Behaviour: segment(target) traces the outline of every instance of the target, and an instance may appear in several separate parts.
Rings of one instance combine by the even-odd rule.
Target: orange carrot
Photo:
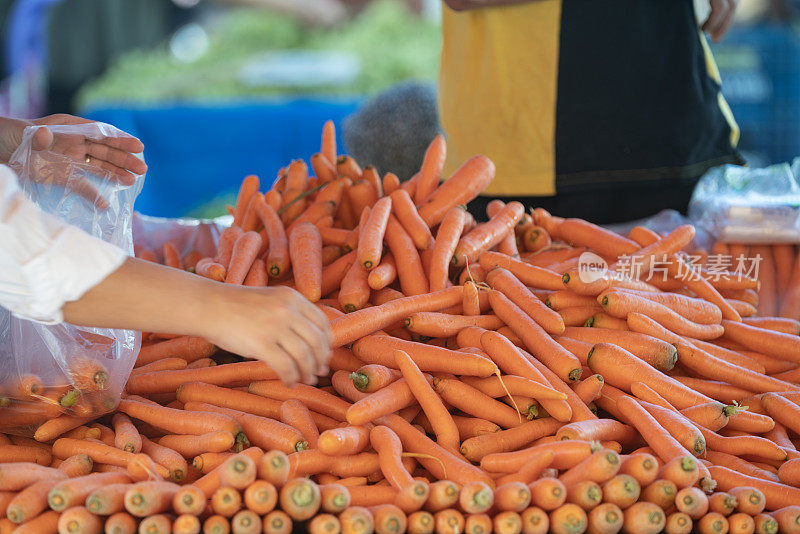
[[[415,312],[428,311],[438,311],[457,304],[461,302],[463,290],[459,287],[453,287],[438,292],[397,299],[366,310],[361,310],[331,321],[331,328],[333,335],[332,347],[340,347],[376,331],[389,326]]]
[[[397,265],[398,276],[403,293],[408,296],[426,294],[429,288],[428,281],[416,248],[410,237],[394,216],[390,215],[386,228],[385,241],[394,258]]]
[[[599,504],[603,498],[603,492],[600,486],[595,482],[588,480],[583,480],[567,486],[567,502],[577,505],[585,511],[590,511]]]
[[[489,250],[498,244],[508,233],[513,231],[514,226],[518,223],[524,214],[524,207],[519,202],[510,202],[487,222],[479,225],[460,239],[453,254],[453,265],[458,266],[463,266],[471,260],[478,258],[484,252]]]
[[[441,222],[447,210],[454,206],[465,205],[479,194],[494,176],[494,166],[490,160],[484,156],[474,156],[466,162],[447,180],[432,193],[427,198],[420,206],[419,211],[420,216],[430,228]]]
[[[298,291],[310,301],[315,302],[321,298],[322,278],[322,259],[321,255],[322,243],[319,231],[313,224],[304,222],[295,227],[289,236],[289,254],[293,268],[294,278]]]
[[[248,175],[242,182],[237,196],[237,200],[234,215],[234,220],[233,224],[237,226],[241,226],[243,220],[248,206],[252,198],[258,191],[260,184],[258,177],[254,175]]]
[[[545,418],[526,422],[514,428],[495,433],[473,437],[463,442],[460,449],[462,454],[469,460],[477,462],[489,454],[513,451],[526,445],[541,437],[552,435],[562,423],[551,418]]]
[[[656,534],[662,531],[666,524],[666,518],[664,512],[652,503],[644,502],[640,502],[633,505],[624,511],[623,531],[631,533],[651,534]]]
[[[510,272],[500,267],[492,270],[487,275],[487,281],[492,288],[501,292],[535,321],[548,333],[552,335],[558,335],[564,333],[564,323],[561,317],[536,297]]]
[[[150,364],[167,357],[183,359],[188,362],[212,356],[217,350],[215,346],[202,338],[187,336],[183,336],[163,341],[150,345],[144,346],[137,357],[136,366],[139,367]]]
[[[315,424],[307,407],[303,403],[296,399],[290,399],[281,403],[281,420],[286,424],[292,426],[300,431],[310,448],[316,448],[319,435],[319,431]]]
[[[580,378],[581,368],[579,360],[553,340],[543,329],[515,304],[501,293],[493,290],[489,294],[489,298],[492,308],[499,318],[511,327],[517,335],[521,337],[529,351],[552,370],[564,381],[574,381]]]
[[[558,233],[564,241],[573,245],[590,247],[602,256],[615,258],[619,256],[630,255],[637,251],[639,247],[636,243],[611,231],[605,229],[581,219],[572,218],[561,221],[558,226]]]
[[[141,451],[142,445],[142,441],[141,436],[128,417],[122,414],[115,414],[111,421],[114,426],[115,438],[115,443],[116,447],[128,452],[137,453]]]

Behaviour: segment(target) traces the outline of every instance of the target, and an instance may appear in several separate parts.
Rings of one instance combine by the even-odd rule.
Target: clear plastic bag
[[[9,404],[0,413],[0,425],[5,433],[31,434],[42,421],[65,413],[82,416],[95,417],[114,408],[139,351],[141,334],[127,330],[80,327],[68,324],[45,325],[15,317],[7,310],[0,307],[0,402]],[[144,177],[137,177],[133,185],[123,186],[106,171],[75,160],[59,152],[32,150],[32,143],[36,128],[26,128],[20,147],[11,156],[9,166],[18,174],[21,188],[43,211],[121,248],[129,253],[133,251],[132,226],[134,201],[142,188]],[[106,124],[88,123],[77,125],[47,127],[56,135],[73,143],[81,137],[96,140],[128,135]]]
[[[201,256],[215,257],[220,231],[232,223],[232,217],[227,215],[211,220],[205,220],[185,218],[173,219],[147,216],[136,212],[133,219],[133,237],[134,247],[147,249],[153,252],[157,258],[165,243],[170,242],[175,246],[182,258],[193,252],[197,252]]]
[[[693,222],[674,209],[667,209],[647,218],[633,221],[609,225],[605,227],[622,235],[627,235],[634,226],[643,226],[662,235],[666,234],[679,227],[686,224],[693,224]],[[689,247],[689,250],[703,249],[709,251],[714,241],[712,236],[701,228],[696,228],[697,231],[695,237]]]
[[[696,187],[690,203],[689,216],[693,223],[709,232],[722,241],[744,243],[800,243],[800,185],[798,181],[800,162],[796,159],[791,168],[787,162],[764,168],[751,168],[729,165],[712,169],[701,178]]]

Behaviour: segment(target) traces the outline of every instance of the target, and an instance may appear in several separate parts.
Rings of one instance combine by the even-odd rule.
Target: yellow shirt
[[[555,164],[554,151],[559,35],[561,10],[561,0],[541,0],[508,7],[477,9],[458,13],[444,6],[442,19],[443,43],[439,84],[439,105],[442,127],[449,137],[445,177],[471,156],[480,153],[487,155],[496,165],[496,177],[484,194],[502,196],[555,194]]]

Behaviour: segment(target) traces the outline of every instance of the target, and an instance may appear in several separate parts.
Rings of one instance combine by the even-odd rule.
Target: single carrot
[[[120,411],[134,418],[160,427],[167,431],[182,434],[201,434],[211,431],[226,431],[241,440],[241,426],[233,419],[225,415],[214,413],[189,413],[183,410],[178,410],[164,407],[153,404],[147,404],[127,399],[122,399],[117,407]],[[219,369],[216,366],[213,370]]]
[[[507,484],[513,482],[521,482],[525,484],[530,484],[542,474],[544,470],[550,466],[555,458],[555,452],[551,450],[545,450],[529,461],[517,472],[508,474],[495,480],[498,485]]]
[[[624,511],[623,531],[630,533],[652,534],[656,534],[662,531],[666,524],[666,518],[664,512],[652,503],[644,502],[640,502],[633,505]]]
[[[728,522],[729,532],[732,534],[753,534],[755,531],[755,520],[749,515],[741,513],[737,513],[728,517]]]
[[[294,428],[279,421],[209,404],[193,402],[188,402],[184,407],[186,412],[219,413],[230,417],[242,425],[253,444],[268,450],[277,449],[287,453],[305,449],[307,444],[301,433]],[[223,452],[210,450],[205,452]]]
[[[551,418],[545,418],[526,422],[514,428],[495,433],[473,437],[463,442],[460,449],[462,454],[471,461],[477,462],[489,454],[514,451],[542,437],[551,435],[561,426],[560,422]]]
[[[620,468],[619,473],[630,475],[639,483],[641,487],[645,487],[652,483],[657,477],[659,469],[659,464],[657,459],[652,455],[648,453],[633,453],[633,454],[623,457]]]
[[[384,335],[372,335],[361,338],[352,346],[354,355],[366,363],[381,364],[394,369],[397,365],[389,351],[400,350],[406,352],[423,372],[439,372],[461,375],[485,377],[496,373],[497,367],[492,361],[485,357],[475,354],[458,352],[443,348],[405,340]]]
[[[115,443],[116,447],[128,452],[137,453],[141,451],[142,445],[142,440],[138,431],[127,416],[117,413],[112,419],[112,423],[114,427],[115,437]]]
[[[709,496],[708,495],[709,507],[709,511],[713,513],[717,513],[727,517],[731,515],[735,511],[737,504],[737,499],[728,493],[722,492],[716,492]]]
[[[513,228],[521,219],[524,214],[524,206],[518,202],[510,202],[487,222],[479,225],[460,239],[453,254],[453,264],[458,267],[463,266],[471,260],[478,258],[484,252],[489,250],[498,244],[509,232],[513,232]]]
[[[567,502],[578,506],[588,512],[600,504],[603,498],[603,492],[601,488],[597,483],[590,480],[583,480],[567,486]]]
[[[587,532],[591,534],[614,534],[622,529],[623,515],[622,510],[616,505],[612,503],[602,503],[590,511],[588,515],[588,528]]]
[[[58,532],[64,532],[73,533],[77,532],[84,533],[100,533],[103,523],[101,519],[82,506],[76,506],[63,511],[58,519],[57,526]],[[46,532],[49,530],[43,530],[40,532]]]
[[[588,517],[585,511],[576,505],[571,503],[567,503],[562,505],[550,513],[550,532],[554,534],[567,534],[575,532],[582,532],[586,530],[588,523]]]
[[[419,206],[430,196],[439,184],[446,154],[446,144],[442,134],[437,134],[431,142],[425,153],[420,170],[415,193],[415,204]]]
[[[342,308],[347,314],[356,311],[365,307],[368,303],[371,291],[368,282],[369,273],[359,262],[354,262],[349,268],[341,282],[341,288],[338,295],[338,301]]]
[[[289,255],[293,268],[294,278],[298,291],[310,301],[315,302],[321,298],[322,278],[322,259],[321,255],[322,243],[319,231],[313,224],[304,222],[297,225],[289,235]]]
[[[737,503],[736,510],[739,512],[754,516],[761,513],[765,509],[766,501],[764,494],[757,488],[749,486],[737,486],[731,488],[726,491],[736,499]]]
[[[494,311],[500,319],[511,327],[517,335],[521,337],[529,351],[552,370],[563,380],[568,382],[580,379],[581,368],[579,360],[553,340],[543,329],[515,304],[501,293],[493,290],[489,294],[489,300]]]
[[[420,217],[431,227],[437,225],[443,218],[449,208],[460,205],[465,205],[480,193],[494,176],[494,166],[490,160],[484,156],[474,156],[466,162],[447,180],[427,197],[425,201],[420,205],[419,210]]]
[[[508,394],[534,398],[539,400],[546,399],[564,400],[566,395],[547,386],[542,385],[541,383],[521,376],[509,375],[503,375],[500,377],[495,376],[482,378],[465,376],[459,377],[460,381],[470,386],[491,397],[495,398],[502,397]]]
[[[459,286],[436,292],[397,299],[366,310],[361,310],[331,321],[331,328],[333,336],[332,347],[339,347],[348,344],[376,331],[389,326],[415,312],[424,311],[438,311],[457,304],[462,300],[462,290]]]
[[[521,514],[522,524],[522,531],[526,534],[546,534],[549,530],[549,515],[543,510],[535,506],[531,506]]]
[[[58,466],[58,470],[62,471],[70,478],[87,475],[92,472],[93,464],[92,458],[85,454],[76,454],[62,461]],[[0,509],[2,509],[1,504]]]
[[[203,530],[204,534],[207,532],[214,534],[228,534],[230,531],[230,523],[227,518],[220,515],[215,514],[213,515],[208,515],[203,522]],[[288,531],[284,531],[288,534],[291,530],[290,526]]]
[[[666,432],[658,422],[644,407],[628,396],[624,396],[616,401],[617,408],[630,424],[638,430],[647,443],[658,455],[663,461],[668,461],[677,456],[682,456],[686,451],[679,441]]]
[[[206,508],[207,501],[206,497],[200,489],[192,485],[185,485],[178,490],[173,497],[172,506],[173,511],[178,514],[189,514],[197,516],[201,514]]]
[[[167,357],[184,359],[187,363],[198,359],[212,356],[217,350],[215,346],[209,342],[199,337],[182,336],[172,339],[163,341],[150,345],[144,346],[137,357],[136,366],[139,367],[152,363]]]
[[[305,440],[311,448],[316,448],[319,435],[319,431],[315,424],[307,407],[303,403],[296,399],[290,399],[281,403],[281,419],[284,423],[293,427],[299,430]]]
[[[624,443],[633,441],[638,433],[631,427],[613,419],[593,419],[567,424],[558,429],[556,433],[556,438],[562,440],[602,441],[609,440],[617,441]]]
[[[410,331],[423,336],[441,338],[455,336],[462,329],[474,326],[491,330],[502,327],[504,323],[495,315],[455,315],[438,312],[418,312],[405,319],[405,327]]]
[[[256,463],[249,457],[242,454],[235,454],[224,461],[218,469],[220,485],[227,486],[242,490],[246,488],[254,482],[256,477]]]
[[[464,532],[467,534],[484,533],[493,532],[493,525],[492,518],[487,514],[470,514],[465,519]]]
[[[759,352],[776,357],[790,360],[796,362],[800,362],[800,337],[773,331],[746,324],[723,320],[723,326],[725,330],[724,338],[738,343],[751,350]]]
[[[241,226],[243,220],[248,206],[253,196],[257,193],[260,186],[260,182],[257,176],[248,174],[242,182],[237,197],[236,206],[233,214],[234,218],[233,224],[237,226]]]
[[[458,511],[454,509],[445,509],[434,514],[435,531],[438,533],[449,534],[456,534],[464,532],[465,522],[464,516]]]
[[[479,259],[479,263],[487,272],[493,268],[500,267],[509,271],[515,276],[524,284],[529,287],[551,290],[557,290],[565,288],[561,279],[557,273],[496,252],[484,252]]]
[[[428,278],[424,270],[416,247],[408,234],[395,217],[390,215],[386,227],[384,239],[396,262],[400,284],[403,292],[406,296],[421,295],[427,293],[429,289]]]
[[[374,520],[372,515],[368,509],[360,506],[351,506],[340,514],[339,518],[342,529],[342,534],[366,534],[374,531]]]
[[[62,472],[59,476],[54,476],[34,483],[29,486],[18,493],[6,503],[6,517],[17,525],[33,519],[48,508],[47,496],[50,490],[67,477]]]
[[[289,461],[287,455],[281,451],[271,450],[259,457],[257,464],[258,477],[269,482],[278,488],[282,487],[287,481],[290,469]]]
[[[91,512],[97,515],[112,515],[112,514],[125,511],[124,500],[125,494],[132,484],[124,483],[112,484],[98,488],[88,495],[85,502],[86,508]]]
[[[215,490],[210,500],[210,506],[212,511],[216,514],[226,518],[230,518],[240,511],[242,506],[242,501],[240,493],[236,490],[232,488],[223,486]]]
[[[321,497],[318,486],[311,480],[300,478],[289,480],[280,490],[279,497],[279,502],[281,507],[292,519],[300,521],[308,519],[314,516],[320,507]]]
[[[526,483],[519,481],[511,481],[498,486],[495,491],[494,496],[494,504],[497,509],[501,511],[510,511],[520,513],[530,506],[531,498],[531,492]]]
[[[243,494],[243,500],[246,508],[260,515],[265,515],[273,510],[277,503],[278,496],[276,488],[270,482],[263,480],[256,480],[248,485]]]
[[[126,512],[118,512],[108,517],[105,522],[105,532],[108,534],[135,534],[137,530],[137,522],[131,515]]]
[[[158,464],[164,467],[168,472],[168,478],[174,482],[179,482],[183,480],[188,472],[188,466],[186,461],[178,452],[158,444],[142,436],[142,451],[149,456]]]
[[[392,284],[397,279],[397,268],[396,263],[392,254],[388,253],[382,256],[380,264],[370,271],[367,279],[369,287],[374,290],[380,290]]]

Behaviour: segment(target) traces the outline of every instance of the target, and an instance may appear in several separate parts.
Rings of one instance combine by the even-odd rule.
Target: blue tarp
[[[319,150],[320,135],[324,121],[333,120],[339,133],[344,118],[358,108],[360,98],[315,99],[299,99],[201,105],[178,105],[174,107],[97,109],[83,111],[82,116],[112,124],[140,138],[145,145],[145,158],[149,168],[144,188],[136,203],[136,209],[146,215],[176,217],[184,215],[216,198],[235,193],[243,177],[248,174],[257,174],[266,186],[273,182],[279,168],[296,158],[306,159]]]

